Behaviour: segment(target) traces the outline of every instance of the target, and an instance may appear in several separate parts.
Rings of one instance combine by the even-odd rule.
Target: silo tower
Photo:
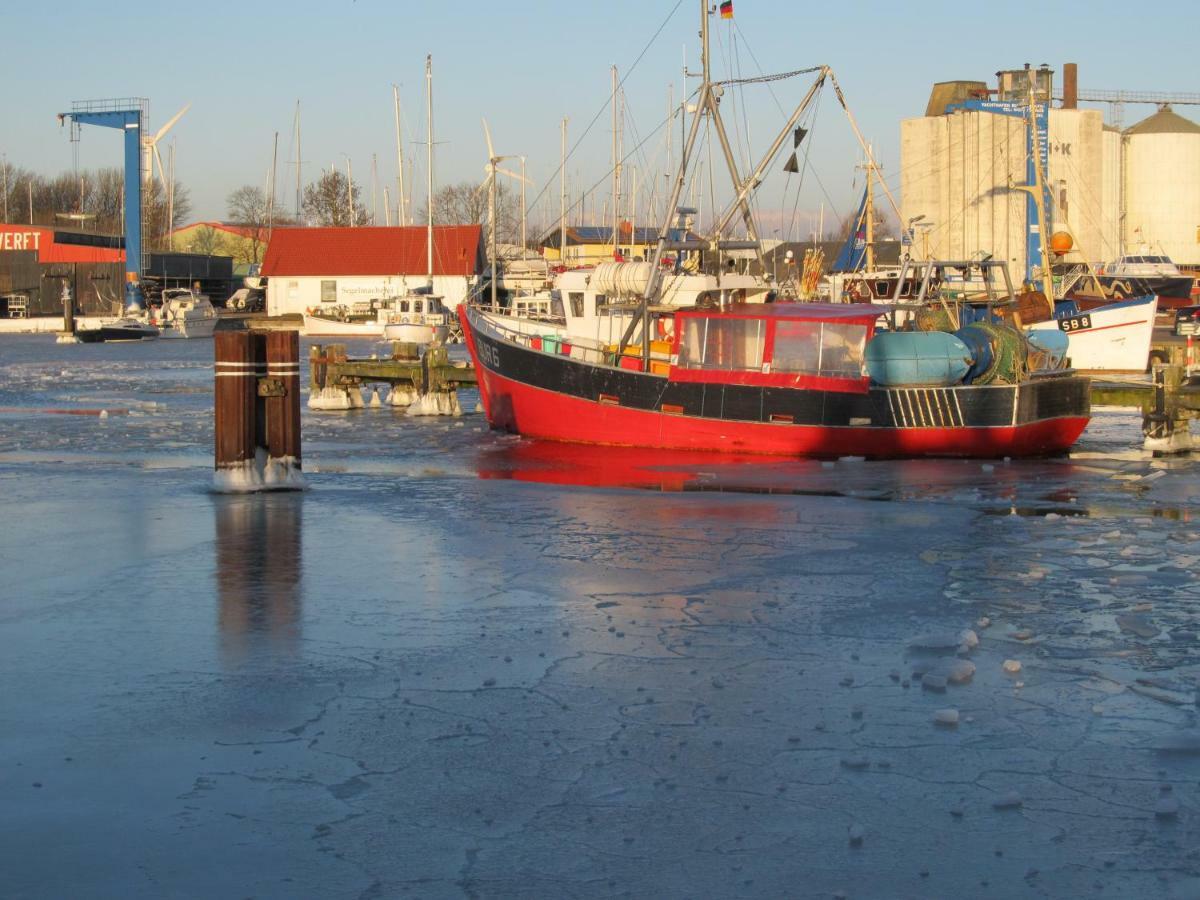
[[[1126,254],[1148,253],[1165,254],[1179,265],[1200,266],[1200,125],[1175,113],[1167,103],[1156,113],[1127,129],[1123,135],[1125,146],[1125,192],[1123,238]]]

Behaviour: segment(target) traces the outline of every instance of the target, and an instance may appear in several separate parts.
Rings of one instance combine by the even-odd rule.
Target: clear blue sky
[[[178,141],[177,177],[191,189],[195,218],[223,218],[226,194],[240,185],[265,183],[274,131],[280,131],[279,196],[292,207],[291,129],[296,99],[301,100],[305,181],[350,155],[356,182],[369,187],[371,153],[378,154],[381,186],[396,178],[390,85],[401,84],[408,152],[424,158],[423,63],[433,53],[438,184],[482,178],[486,154],[479,118],[487,116],[498,153],[525,154],[536,193],[558,167],[560,119],[569,115],[572,144],[598,110],[604,112],[568,167],[574,190],[604,179],[609,157],[609,65],[616,63],[624,74],[674,6],[676,0],[609,0],[605,2],[396,2],[392,0],[331,0],[324,2],[93,3],[3,3],[0,30],[5,36],[4,90],[0,92],[0,149],[13,164],[52,174],[73,168],[72,147],[54,116],[76,99],[148,96],[153,131],[187,101],[194,106],[173,132]],[[740,75],[786,71],[825,62],[833,67],[861,126],[897,187],[899,120],[923,114],[931,83],[961,78],[994,81],[995,70],[1047,62],[1060,73],[1063,61],[1079,62],[1081,88],[1194,91],[1198,21],[1195,4],[1168,0],[1140,9],[1127,3],[1041,3],[804,3],[779,0],[735,0],[737,59],[731,54],[731,26],[714,18],[714,68],[721,78],[740,60]],[[862,184],[853,167],[861,155],[831,93],[824,94],[811,138],[814,175],[806,175],[800,195],[776,173],[758,197],[768,220],[778,208],[813,210],[823,201],[845,213]],[[643,138],[665,118],[668,84],[674,82],[679,100],[684,46],[691,66],[698,65],[697,1],[685,0],[625,85],[630,121]],[[726,103],[727,115],[761,152],[810,82],[801,77],[747,93],[743,110]],[[80,167],[120,165],[120,141],[115,131],[84,129]],[[536,223],[558,211],[556,183],[531,218]],[[1125,114],[1127,124],[1154,110],[1132,105]],[[1200,107],[1181,107],[1180,113],[1200,119]],[[656,165],[649,148],[640,166]],[[421,186],[414,190],[414,208],[424,198]],[[629,126],[625,149],[637,142]]]

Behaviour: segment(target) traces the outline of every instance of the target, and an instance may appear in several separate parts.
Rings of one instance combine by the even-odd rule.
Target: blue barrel
[[[1068,333],[1055,329],[1038,329],[1030,330],[1027,335],[1031,347],[1030,362],[1030,368],[1034,370],[1045,369],[1055,370],[1061,367],[1068,353],[1070,339]]]
[[[974,358],[968,346],[952,334],[944,332],[915,332],[878,332],[867,345],[865,355],[867,372],[875,383],[885,386],[943,386],[961,383]]]

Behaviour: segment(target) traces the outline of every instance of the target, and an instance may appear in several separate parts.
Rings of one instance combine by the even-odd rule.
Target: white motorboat
[[[75,331],[75,338],[82,343],[117,342],[139,341],[158,338],[161,334],[159,329],[143,319],[134,317],[117,318],[102,320],[97,327],[85,329],[81,328]]]
[[[217,312],[207,296],[186,288],[164,289],[162,294],[163,302],[157,317],[157,323],[163,338],[187,339],[192,338],[211,338],[218,321]]]

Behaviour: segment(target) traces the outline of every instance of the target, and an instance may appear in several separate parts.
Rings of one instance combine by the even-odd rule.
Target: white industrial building
[[[1052,231],[1064,230],[1071,234],[1076,248],[1061,261],[1100,264],[1144,247],[1169,255],[1180,265],[1200,265],[1200,127],[1165,108],[1122,133],[1105,124],[1101,111],[1053,107],[1048,113],[1047,185],[1052,198]],[[982,252],[1007,260],[1015,279],[1025,272],[1026,193],[1014,187],[1026,183],[1026,122],[1023,118],[975,110],[940,111],[956,99],[996,95],[977,81],[937,84],[925,117],[903,120],[901,127],[901,186],[903,223],[915,219],[913,257],[964,258]],[[1044,97],[1049,95],[1049,70],[1037,72],[1046,78]],[[1022,72],[1001,73],[1001,97],[1006,77]]]
[[[274,229],[262,265],[262,274],[267,277],[267,310],[270,315],[298,314],[328,306],[401,295],[428,282],[430,273],[426,227],[304,228]],[[479,225],[434,227],[432,278],[434,291],[450,309],[466,298],[472,283],[483,269],[482,231]]]

